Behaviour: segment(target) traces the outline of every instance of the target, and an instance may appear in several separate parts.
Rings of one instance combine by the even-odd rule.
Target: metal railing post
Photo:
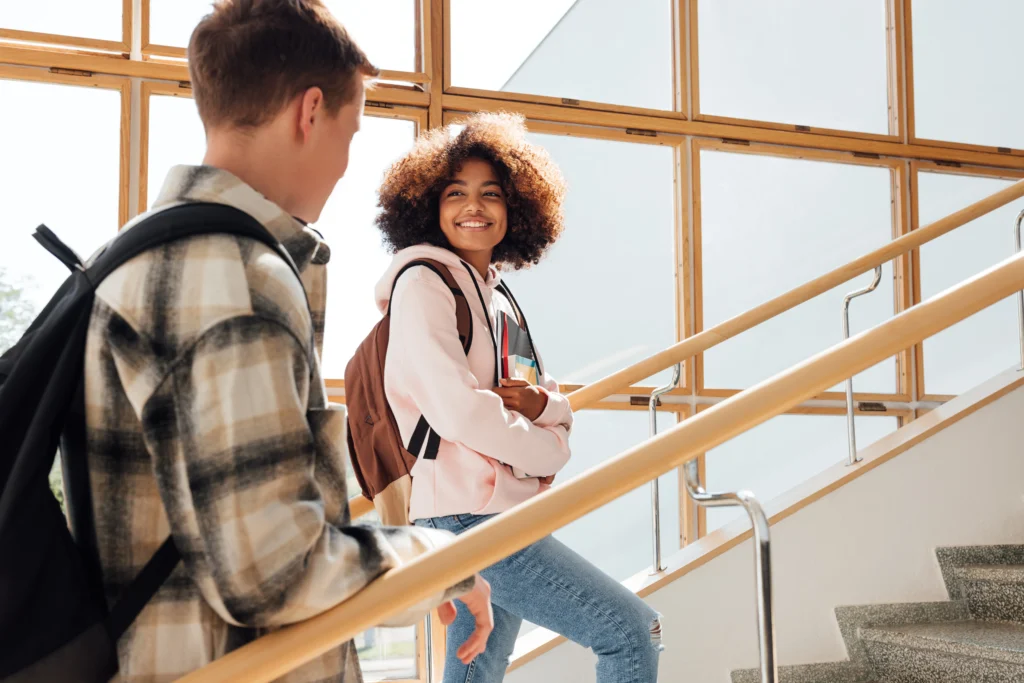
[[[1021,359],[1021,369],[1024,370],[1024,290],[1017,292],[1019,340]],[[1019,253],[1022,247],[1021,240],[1021,226],[1024,219],[1024,209],[1018,215],[1015,222],[1015,253]]]
[[[771,547],[769,521],[757,499],[748,491],[733,493],[707,493],[697,480],[697,468],[695,459],[686,463],[684,480],[687,494],[700,506],[711,507],[741,506],[745,510],[753,528],[754,543],[758,625],[761,677],[761,683],[778,683],[778,669],[774,623],[774,608],[771,563]]]
[[[853,386],[853,378],[849,377],[845,383],[845,387],[847,406],[848,453],[848,464],[852,465],[861,460],[857,450],[856,441],[855,412]],[[843,340],[849,339],[850,334],[850,305],[853,299],[872,292],[876,289],[881,280],[882,272],[881,266],[877,266],[874,270],[874,277],[872,283],[868,286],[846,295],[843,304]]]
[[[663,568],[661,542],[660,511],[660,492],[659,477],[651,480],[652,524],[652,549],[653,553],[652,574],[658,574]],[[681,378],[681,364],[676,364],[673,369],[670,383],[653,391],[649,403],[649,437],[653,438],[657,433],[657,408],[661,396],[677,388]]]

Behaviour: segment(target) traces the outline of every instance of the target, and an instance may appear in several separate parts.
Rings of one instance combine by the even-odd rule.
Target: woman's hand
[[[494,389],[494,393],[501,397],[504,405],[508,409],[518,412],[531,421],[537,420],[543,412],[547,405],[548,397],[547,391],[542,387],[531,385],[526,381],[515,379],[501,379],[501,386]]]

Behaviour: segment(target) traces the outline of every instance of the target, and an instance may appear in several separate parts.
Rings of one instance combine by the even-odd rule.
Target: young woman
[[[389,170],[380,191],[381,213],[376,223],[396,257],[375,291],[381,312],[391,307],[390,340],[385,367],[385,391],[405,442],[410,443],[422,416],[434,434],[435,452],[420,455],[413,470],[410,517],[416,524],[461,533],[546,490],[570,456],[568,438],[573,419],[567,400],[544,370],[518,306],[501,283],[500,273],[536,264],[562,231],[563,177],[544,150],[527,142],[522,118],[506,114],[473,115],[458,134],[439,129],[422,136],[412,151]],[[485,652],[467,663],[456,656],[456,649],[473,631],[474,619],[462,604],[449,631],[444,683],[498,683],[503,678],[523,618],[559,633],[597,653],[598,683],[653,683],[657,678],[661,628],[658,614],[624,587],[550,536],[480,572],[491,583],[494,624]],[[439,275],[426,267],[404,267],[417,258],[445,263],[469,304],[473,320],[472,338],[466,351],[456,328],[456,295]],[[567,294],[553,293],[552,305],[572,305]]]

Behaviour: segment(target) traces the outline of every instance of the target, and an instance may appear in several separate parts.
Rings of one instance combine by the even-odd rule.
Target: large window
[[[1024,3],[1007,0],[991,0],[968,2],[957,0],[919,0],[912,3],[913,81],[915,134],[918,138],[1024,149],[1024,130],[1021,126],[1019,113],[1024,102],[1014,83],[1012,65],[1019,61],[1019,28],[1024,22]]]
[[[630,0],[628,8],[616,0],[521,0],[511,3],[500,0],[451,0],[451,82],[453,86],[669,110],[673,109],[673,0]]]
[[[894,231],[891,198],[892,171],[888,167],[733,153],[713,144],[700,150],[699,292],[704,330],[725,321],[880,246],[891,239]],[[709,350],[703,360],[703,386],[714,389],[744,389],[842,340],[842,304],[844,295],[871,282],[871,274],[865,274]],[[851,307],[851,332],[855,334],[894,315],[893,268],[887,263],[878,290],[854,301]],[[888,360],[855,377],[857,392],[897,393],[896,361]]]
[[[67,268],[31,238],[36,226],[43,222],[84,259],[116,235],[119,224],[119,189],[121,185],[121,93],[117,90],[14,80],[0,80],[0,103],[19,103],[18,107],[4,104],[0,129],[0,183],[5,199],[0,211],[4,243],[0,251],[0,351],[13,344],[69,274]]]
[[[591,382],[675,342],[677,325],[677,300],[674,234],[676,227],[673,147],[548,134],[531,133],[531,141],[546,147],[564,174],[569,187],[565,205],[566,231],[538,267],[507,275],[508,282],[522,304],[549,371],[562,383],[578,384]]]
[[[692,0],[698,6],[699,98],[701,114],[879,134],[889,134],[888,83],[886,40],[887,12],[885,0],[787,0],[783,2],[751,2],[744,0]]]
[[[1010,297],[923,341],[924,392],[931,395],[959,394],[1018,363],[1020,356],[1015,298]],[[1024,200],[1017,200],[923,246],[920,251],[920,293],[923,301],[1013,255],[1013,228],[1015,216],[1024,208]],[[1012,181],[992,177],[923,171],[917,174],[919,192],[918,225],[924,226],[1008,186]]]
[[[418,5],[417,0],[326,0],[325,5],[337,17],[375,65],[383,69],[411,72],[419,71],[420,54],[416,32]],[[149,41],[152,45],[186,48],[193,30],[202,17],[211,11],[211,0],[143,0],[150,3]]]

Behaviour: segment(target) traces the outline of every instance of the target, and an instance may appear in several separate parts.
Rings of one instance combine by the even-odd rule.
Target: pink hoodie
[[[385,393],[406,444],[422,414],[442,440],[436,460],[419,459],[414,466],[409,520],[455,514],[489,514],[503,511],[549,488],[537,478],[557,473],[569,459],[568,433],[573,419],[567,398],[558,393],[557,383],[545,373],[541,381],[551,394],[546,407],[535,423],[504,407],[500,398],[493,391],[495,351],[474,282],[479,286],[493,327],[498,310],[514,316],[514,310],[503,294],[494,291],[501,278],[492,266],[485,283],[474,269],[471,274],[458,256],[443,248],[421,245],[400,251],[375,289],[379,311],[386,312],[396,275],[405,264],[417,258],[431,258],[447,265],[467,297],[473,317],[473,341],[468,355],[464,352],[457,333],[454,296],[437,274],[425,267],[408,269],[394,288],[389,344],[385,366]],[[512,467],[537,475],[532,478],[516,478]]]

